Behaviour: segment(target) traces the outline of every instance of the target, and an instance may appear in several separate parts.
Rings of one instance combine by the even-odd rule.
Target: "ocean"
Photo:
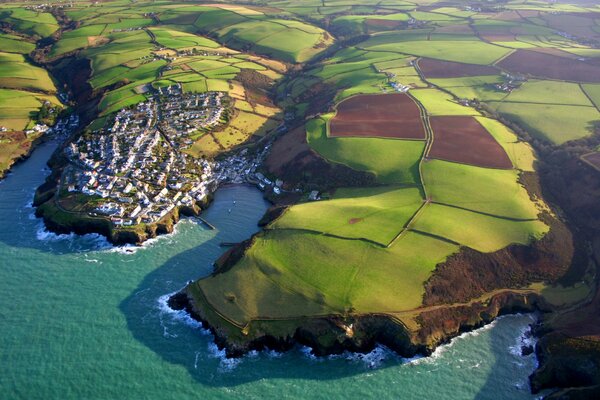
[[[381,346],[367,355],[349,353],[338,356],[319,358],[310,355],[310,349],[299,347],[287,353],[255,352],[239,359],[227,359],[214,344],[210,333],[182,312],[174,312],[167,307],[166,299],[189,281],[210,274],[214,260],[225,250],[218,243],[242,241],[258,230],[257,222],[268,207],[258,190],[245,186],[230,186],[219,190],[212,205],[202,216],[218,228],[212,231],[194,219],[186,219],[179,223],[174,233],[151,241],[142,247],[115,248],[98,235],[56,235],[46,231],[31,205],[35,190],[49,172],[45,164],[55,147],[51,142],[40,146],[28,160],[17,166],[0,186],[0,399],[150,399],[289,398],[332,399],[341,398],[422,399],[531,399],[527,377],[536,367],[535,356],[520,356],[522,343],[529,341],[525,334],[534,319],[531,315],[506,316],[483,328],[456,338],[429,357],[405,360]]]

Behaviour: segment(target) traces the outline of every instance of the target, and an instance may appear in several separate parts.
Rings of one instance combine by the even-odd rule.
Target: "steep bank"
[[[49,231],[59,234],[66,234],[73,233],[81,235],[96,233],[105,236],[109,242],[115,245],[121,245],[130,244],[139,245],[150,239],[155,238],[159,235],[172,233],[176,225],[182,216],[196,217],[200,215],[201,211],[210,205],[213,196],[209,195],[202,203],[197,203],[192,206],[181,206],[174,209],[157,222],[150,224],[142,224],[129,228],[117,228],[106,218],[91,217],[86,215],[70,213],[59,208],[56,204],[52,195],[49,200],[36,205],[36,216],[43,219],[46,227]]]
[[[541,337],[536,346],[536,353],[540,366],[530,377],[531,388],[534,394],[548,388],[562,388],[548,397],[548,399],[583,398],[597,398],[600,393],[600,342],[595,338],[573,338],[559,332],[551,332]]]
[[[169,299],[169,306],[176,310],[185,310],[195,319],[201,322],[211,330],[219,347],[225,349],[227,356],[232,357],[240,356],[252,350],[273,349],[279,351],[287,351],[297,344],[309,346],[315,355],[321,356],[341,353],[345,351],[360,352],[370,352],[379,344],[383,344],[405,358],[417,355],[429,355],[440,345],[447,343],[453,338],[467,331],[479,328],[500,316],[520,312],[531,312],[539,310],[548,310],[548,306],[540,296],[534,293],[502,292],[477,302],[432,309],[415,310],[416,316],[422,322],[422,326],[417,329],[410,328],[394,315],[382,314],[373,314],[337,316],[328,316],[313,318],[281,320],[267,320],[253,321],[241,330],[223,317],[214,312],[199,300],[200,294],[191,285]]]
[[[11,159],[10,162],[5,169],[0,169],[0,180],[4,179],[12,170],[13,167],[24,161],[28,159],[37,146],[46,141],[48,138],[42,135],[32,141],[27,143],[27,148],[24,153],[15,158]]]
[[[337,353],[344,350],[365,351],[373,347],[376,342],[384,343],[404,356],[412,356],[417,353],[429,354],[438,345],[463,332],[490,322],[499,315],[519,311],[549,311],[554,308],[543,298],[542,289],[532,289],[532,283],[555,282],[564,276],[571,266],[575,249],[571,232],[559,218],[547,212],[541,217],[551,229],[543,238],[528,245],[512,245],[492,253],[482,253],[465,247],[437,265],[433,273],[425,284],[425,290],[419,306],[403,308],[393,311],[385,307],[358,312],[351,307],[341,311],[308,312],[290,307],[289,315],[280,311],[275,319],[256,312],[252,318],[245,320],[227,314],[228,305],[237,303],[236,289],[253,283],[239,280],[224,289],[225,304],[213,305],[199,281],[191,284],[172,302],[185,309],[212,328],[219,344],[227,349],[228,354],[235,355],[254,349],[272,345],[279,349],[289,348],[294,342],[310,345],[319,354]],[[258,235],[228,251],[216,263],[212,278],[230,274],[234,277],[238,276],[232,268],[239,264],[262,271],[261,264],[243,264],[245,257]],[[532,196],[537,194],[535,177],[523,178]],[[243,304],[251,309],[257,304],[264,304],[263,293],[249,299],[257,303]],[[277,217],[281,208],[274,208],[262,219],[267,221]],[[266,273],[272,273],[264,266]]]
[[[553,309],[538,292],[527,287],[533,282],[558,279],[568,269],[573,250],[570,232],[559,220],[548,217],[553,229],[544,239],[529,246],[514,246],[489,254],[480,253],[466,248],[439,265],[427,284],[422,306],[413,310],[394,313],[379,313],[361,314],[350,312],[343,314],[283,319],[254,319],[242,327],[212,307],[197,284],[193,283],[172,298],[170,303],[173,308],[186,310],[212,330],[219,346],[225,348],[228,356],[237,356],[254,349],[272,348],[285,351],[297,343],[309,346],[319,355],[337,354],[345,350],[364,352],[372,350],[377,343],[384,344],[406,358],[419,354],[429,354],[437,347],[463,332],[477,328],[494,320],[497,316],[516,312],[549,311]],[[224,274],[243,258],[254,239],[249,239],[225,253],[215,264],[214,274]],[[557,248],[563,249],[559,257],[550,251]],[[465,279],[466,274],[475,274],[472,279]]]

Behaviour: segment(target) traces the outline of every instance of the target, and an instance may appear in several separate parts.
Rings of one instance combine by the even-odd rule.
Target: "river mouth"
[[[139,249],[113,248],[94,236],[37,237],[40,221],[32,217],[31,199],[35,190],[48,173],[45,163],[53,151],[52,144],[42,144],[27,161],[15,167],[13,173],[0,183],[0,220],[5,224],[0,234],[0,342],[2,365],[8,366],[0,376],[0,398],[58,398],[71,399],[142,398],[219,398],[235,396],[246,398],[283,397],[315,398],[349,396],[412,398],[451,398],[531,399],[526,379],[535,367],[534,356],[522,357],[517,351],[522,333],[532,321],[529,316],[505,317],[483,329],[462,336],[430,357],[407,362],[382,348],[366,356],[350,354],[316,359],[301,347],[286,353],[254,352],[240,360],[228,361],[216,347],[212,337],[197,324],[164,308],[164,297],[179,290],[189,281],[210,274],[214,260],[224,251],[220,242],[238,242],[258,231],[257,222],[268,207],[259,191],[246,186],[225,187],[216,194],[214,202],[202,216],[218,229],[211,230],[189,218],[178,224],[176,232]]]

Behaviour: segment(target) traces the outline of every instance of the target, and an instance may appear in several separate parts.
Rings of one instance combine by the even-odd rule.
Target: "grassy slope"
[[[516,183],[518,179],[518,172],[513,170],[501,170],[478,167],[437,160],[429,160],[423,164],[423,177],[428,194],[434,202],[447,204],[497,216],[520,219],[537,219],[537,207],[532,203],[526,190],[520,185]]]
[[[541,104],[527,104],[502,102],[504,103],[489,102],[497,112],[507,118],[516,122],[525,128],[531,134],[555,144],[560,145],[568,141],[583,138],[589,136],[593,131],[593,124],[600,119],[600,113],[595,107],[587,107],[563,105]]]
[[[379,188],[338,189],[331,200],[300,204],[291,208],[271,225],[271,229],[306,229],[348,238],[363,238],[375,241],[386,246],[403,228],[408,221],[421,205],[423,201],[419,188],[399,188],[381,187]]]
[[[409,233],[404,240],[386,250],[365,242],[339,239],[295,231],[266,232],[258,238],[243,260],[226,273],[202,280],[198,283],[211,304],[222,313],[243,324],[256,317],[289,318],[342,312],[352,307],[357,312],[378,312],[407,310],[420,305],[424,282],[438,263],[457,250],[457,246],[415,233]],[[252,281],[252,285],[243,284]]]
[[[532,240],[541,238],[548,230],[548,226],[538,220],[518,222],[512,221],[436,204],[428,204],[411,227],[416,230],[440,236],[482,252],[493,252],[501,249],[512,243],[529,244]]]
[[[421,141],[412,141],[388,139],[364,138],[328,138],[326,134],[326,120],[332,116],[322,116],[322,118],[313,119],[307,123],[307,138],[309,145],[324,157],[334,162],[346,165],[357,170],[374,172],[381,183],[394,184],[414,184],[419,183],[418,172],[418,162],[422,154],[425,144]]]
[[[365,241],[340,239],[296,230],[311,229],[351,238],[364,237],[383,243],[392,239],[422,202],[419,189],[391,187],[339,190],[332,200],[295,206],[271,226],[272,230],[260,235],[245,257],[227,273],[198,282],[211,304],[240,324],[258,316],[283,317],[338,313],[353,307],[359,312],[399,311],[420,306],[424,284],[437,264],[458,249],[457,245],[413,232],[406,233],[387,250]],[[510,50],[476,41],[474,36],[448,35],[447,40],[425,40],[427,31],[376,35],[364,45],[378,52],[365,52],[347,48],[342,64],[316,68],[313,74],[344,90],[338,94],[338,100],[352,94],[380,92],[386,78],[374,68],[387,69],[406,79],[415,79],[414,69],[408,66],[402,52],[456,61],[489,64]],[[431,160],[423,165],[425,184],[434,201],[442,201],[480,211],[517,218],[536,218],[537,210],[517,182],[517,171],[499,171]],[[195,26],[233,42],[250,42],[252,50],[268,53],[289,61],[305,60],[322,50],[312,49],[320,29],[292,21],[264,22],[256,12],[245,15],[242,6],[234,12],[214,7],[186,6],[172,15],[187,17],[196,12]],[[424,142],[363,138],[327,138],[326,116],[307,123],[307,139],[314,149],[329,160],[376,173],[380,182],[387,184],[420,184],[417,165],[424,148]],[[544,232],[545,226],[538,221],[516,222],[429,203],[412,228],[436,234],[483,251],[491,251],[511,243],[523,243]],[[140,33],[116,36],[119,41],[101,50],[87,49],[97,73],[95,83],[100,87],[126,75],[123,65],[150,53],[149,38]],[[185,82],[188,90],[207,90],[210,86],[224,88],[225,80],[204,80],[205,76],[215,77],[236,72],[229,61],[210,59],[188,63],[196,71],[167,74],[162,79]],[[528,146],[517,142],[513,134],[494,121],[480,119],[506,150],[517,168],[531,170],[533,157]],[[432,89],[413,91],[432,115],[478,115],[474,110],[451,102],[448,95]],[[169,30],[153,29],[162,45],[184,48],[188,43],[201,43],[169,26]],[[112,107],[140,101],[133,84],[107,95]],[[417,13],[419,19],[454,23],[455,18],[433,13]],[[131,76],[137,83],[156,78],[140,70]],[[108,14],[93,21],[95,25],[119,23]],[[476,83],[463,80],[456,87],[484,86],[488,81]],[[117,26],[127,27],[147,24],[143,18],[138,19]],[[456,229],[457,224],[471,226],[471,230]],[[347,223],[352,218],[363,219],[354,224]],[[398,20],[405,20],[408,14],[399,14]],[[351,51],[355,60],[347,62]],[[508,189],[498,195],[499,187]]]

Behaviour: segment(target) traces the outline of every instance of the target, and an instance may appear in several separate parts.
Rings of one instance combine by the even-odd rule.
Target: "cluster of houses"
[[[193,144],[193,140],[190,136],[212,129],[222,123],[227,106],[224,101],[225,97],[224,92],[210,92],[198,94],[185,94],[181,92],[181,87],[177,86],[172,86],[158,89],[165,99],[161,104],[160,110],[161,114],[161,119],[159,123],[159,129],[173,141],[177,145],[179,149],[184,149]]]
[[[54,138],[63,139],[67,137],[70,133],[78,127],[80,122],[78,114],[71,114],[70,116],[58,119],[52,128],[42,123],[35,124],[32,128],[26,130],[25,133],[28,136],[42,133],[48,136],[53,136]],[[0,131],[6,131],[4,130],[0,127]]]
[[[179,139],[198,129],[214,126],[218,121],[223,110],[219,110],[223,93],[212,93],[193,95],[184,95],[179,88],[166,88],[147,101],[140,103],[133,109],[122,109],[103,129],[83,135],[67,147],[65,152],[70,162],[61,179],[61,188],[70,194],[79,193],[94,197],[86,211],[93,217],[103,216],[110,219],[114,226],[128,226],[159,221],[176,207],[193,205],[197,202],[202,202],[219,183],[213,172],[213,163],[204,159],[197,159],[181,151]]]
[[[494,87],[498,90],[509,93],[516,89],[520,88],[527,80],[525,77],[517,75],[513,75],[506,73],[502,73],[504,79],[502,83],[495,84]]]
[[[222,183],[249,183],[276,194],[282,193],[283,181],[271,181],[257,170],[272,147],[269,143],[256,150],[243,149],[218,162],[194,157],[182,151],[187,147],[191,135],[196,135],[199,130],[208,130],[219,124],[226,109],[227,100],[223,93],[184,94],[178,85],[158,89],[150,99],[131,108],[119,111],[102,129],[85,133],[66,147],[65,152],[70,164],[64,169],[59,185],[61,196],[74,196],[89,216],[109,219],[116,228],[158,222],[177,207],[186,206],[193,207],[196,203],[201,202]],[[68,120],[59,122],[60,128],[69,126]],[[80,199],[77,194],[85,196]]]

